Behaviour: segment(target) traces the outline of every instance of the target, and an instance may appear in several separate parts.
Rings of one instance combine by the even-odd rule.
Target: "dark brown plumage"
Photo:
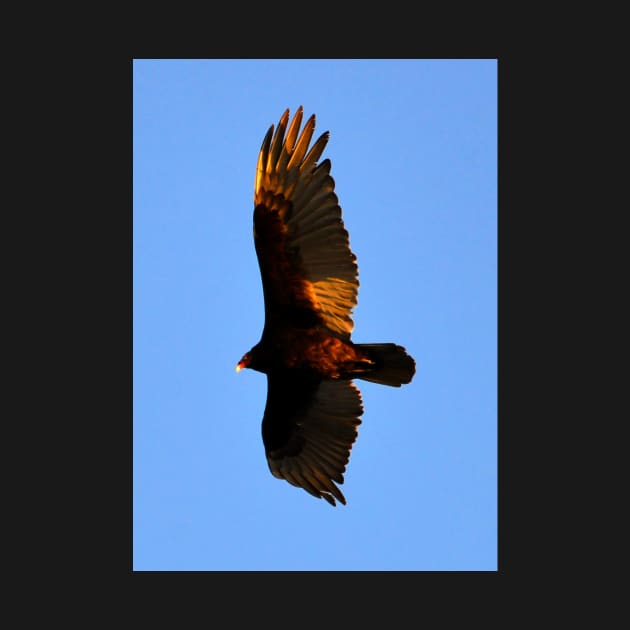
[[[415,372],[415,362],[402,347],[394,344],[355,344],[351,341],[352,311],[357,302],[358,272],[355,255],[350,251],[348,234],[344,227],[328,159],[318,162],[328,140],[327,131],[308,150],[315,126],[315,115],[309,118],[300,133],[303,111],[300,106],[288,127],[289,109],[284,112],[275,131],[272,124],[264,138],[257,163],[254,199],[254,238],[262,279],[265,307],[265,323],[261,339],[237,364],[237,371],[246,367],[268,374],[267,402],[262,423],[262,437],[270,470],[273,475],[335,505],[335,498],[345,505],[346,501],[336,484],[341,484],[363,410],[360,392],[350,380],[356,378],[396,387],[410,382]]]

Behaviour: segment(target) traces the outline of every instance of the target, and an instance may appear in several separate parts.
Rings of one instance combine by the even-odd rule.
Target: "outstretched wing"
[[[328,140],[329,132],[323,133],[308,151],[315,126],[315,115],[310,117],[299,134],[303,111],[300,105],[288,129],[289,109],[284,112],[275,131],[272,125],[264,138],[257,163],[254,199],[254,237],[261,272],[265,302],[265,326],[287,320],[300,327],[320,326],[343,339],[348,339],[353,328],[352,311],[357,302],[358,276],[356,258],[350,249],[348,234],[344,227],[330,171],[331,165],[329,158],[317,164]]]
[[[267,402],[262,425],[262,432],[269,468],[273,475],[305,490],[317,498],[323,498],[334,506],[336,499],[345,505],[345,498],[335,483],[342,484],[351,449],[357,435],[357,430],[363,410],[360,391],[349,381],[319,381],[309,376],[290,371],[284,374],[268,375],[268,389]]]

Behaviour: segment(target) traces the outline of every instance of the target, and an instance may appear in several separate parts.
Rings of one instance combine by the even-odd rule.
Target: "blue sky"
[[[497,61],[491,60],[134,60],[133,75],[133,566],[136,571],[242,570],[497,571]],[[235,374],[236,361],[259,340],[264,321],[262,287],[252,237],[253,185],[257,154],[266,131],[288,106],[292,114],[299,105],[318,117],[314,137],[327,130],[332,134],[322,159],[328,156],[352,249],[358,258],[360,287],[353,339],[357,342],[398,342],[416,359],[417,371],[412,383],[399,389],[358,381],[365,409],[342,488],[348,503],[335,508],[270,475],[262,446],[261,423],[266,397],[266,376],[248,369]]]

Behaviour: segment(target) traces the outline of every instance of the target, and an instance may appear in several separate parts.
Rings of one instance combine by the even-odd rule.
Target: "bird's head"
[[[268,366],[266,346],[261,341],[247,352],[243,356],[236,366],[236,372],[240,372],[243,368],[247,368],[262,372],[267,372],[269,366]]]
[[[236,367],[236,372],[238,372],[245,368],[249,367],[251,363],[252,359],[252,355],[251,351],[245,354],[237,364]]]

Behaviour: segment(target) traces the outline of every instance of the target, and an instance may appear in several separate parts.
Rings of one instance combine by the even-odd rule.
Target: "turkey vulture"
[[[363,410],[360,393],[351,380],[356,378],[396,387],[410,382],[415,372],[415,362],[401,346],[392,343],[356,344],[351,341],[353,325],[351,314],[357,302],[358,269],[341,216],[329,159],[317,163],[328,141],[329,132],[322,134],[308,150],[315,126],[315,114],[309,118],[300,133],[303,111],[300,105],[287,129],[289,109],[284,112],[275,131],[272,124],[264,138],[257,162],[254,192],[254,240],[261,274],[264,297],[265,321],[261,339],[238,363],[236,369],[250,368],[267,374],[267,399],[262,424],[262,437],[271,474],[335,506],[335,499],[346,505],[345,497],[335,483],[341,484]]]

